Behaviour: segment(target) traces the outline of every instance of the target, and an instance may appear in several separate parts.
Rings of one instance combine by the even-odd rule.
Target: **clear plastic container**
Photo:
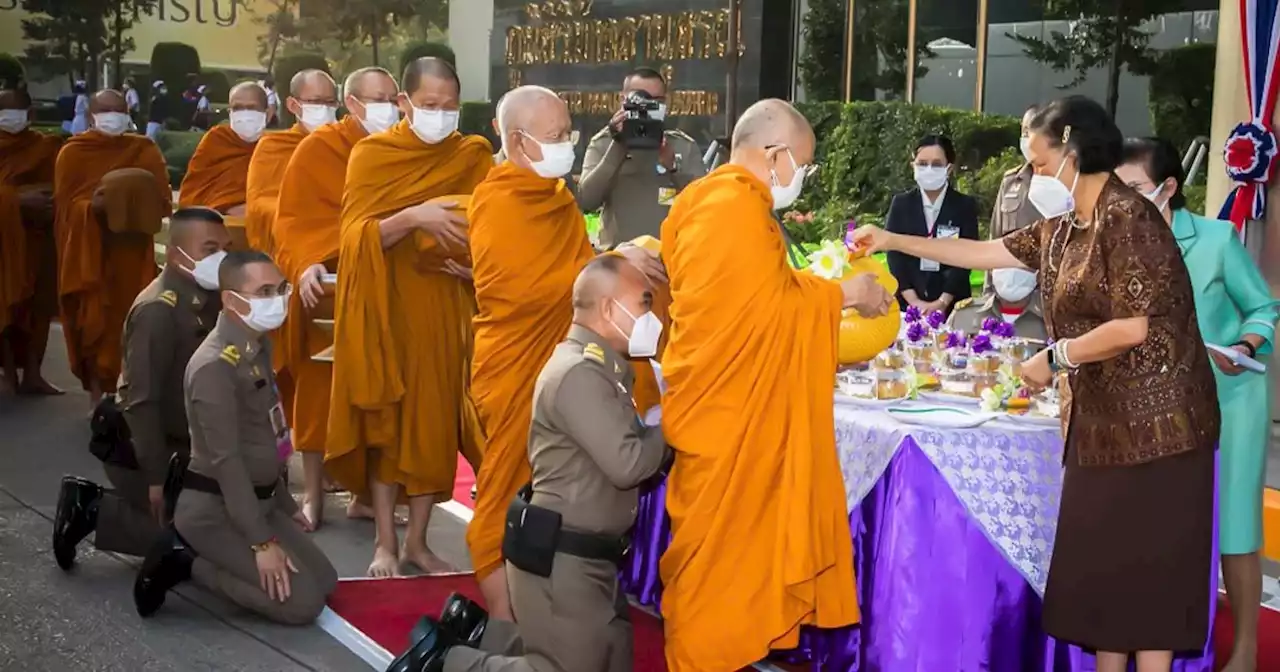
[[[972,376],[963,369],[948,369],[937,372],[941,393],[955,395],[974,396],[974,385]]]
[[[900,370],[880,369],[875,371],[875,398],[882,400],[902,399],[908,395],[908,385],[905,371]]]

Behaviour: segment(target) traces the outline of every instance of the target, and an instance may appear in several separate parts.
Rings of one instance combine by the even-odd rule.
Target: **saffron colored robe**
[[[179,207],[203,206],[225,213],[232,208],[246,203],[246,189],[250,161],[257,143],[244,142],[227,124],[215,126],[204,135],[190,161],[179,191]]]
[[[316,263],[336,267],[340,238],[343,192],[349,156],[356,143],[368,135],[355,117],[349,115],[342,122],[319,127],[298,145],[279,184],[279,196],[276,202],[272,238],[276,247],[275,260],[286,278],[297,288],[303,273]],[[332,334],[314,324],[315,316],[303,305],[300,291],[294,291],[290,299],[288,318],[276,337],[281,369],[287,369],[294,383],[292,418],[293,444],[300,452],[325,452],[332,374],[332,365],[313,361],[311,357],[333,344]]]
[[[250,161],[247,175],[245,229],[246,237],[251,248],[273,254],[274,247],[271,239],[278,205],[278,199],[284,175],[294,153],[307,135],[305,128],[299,123],[287,130],[267,133],[258,142]]]
[[[471,376],[472,392],[486,437],[486,450],[478,476],[475,515],[467,529],[467,541],[478,581],[502,566],[501,546],[507,508],[514,494],[531,480],[527,449],[535,380],[557,344],[566,337],[572,318],[572,288],[579,271],[595,255],[586,234],[584,218],[564,181],[543,178],[508,161],[494,168],[473,195],[468,214],[476,296],[479,308],[475,321],[475,352]]]
[[[664,354],[663,431],[677,455],[667,485],[667,509],[672,521],[672,542],[660,560],[667,667],[673,672],[736,671],[764,658],[770,649],[797,646],[799,626],[841,627],[859,620],[843,481],[834,436],[833,391],[842,294],[839,285],[790,269],[781,235],[771,213],[772,200],[768,186],[740,166],[727,165],[685,189],[661,227],[662,254],[670,277],[672,329]]]
[[[71,368],[87,390],[95,379],[107,393],[114,390],[120,371],[122,355],[120,345],[123,324],[134,299],[157,275],[152,236],[134,233],[122,234],[108,232],[92,210],[92,198],[105,174],[121,168],[140,168],[153,173],[157,197],[165,214],[172,210],[172,196],[164,159],[155,143],[144,136],[129,134],[114,137],[92,130],[68,139],[58,155],[54,180],[55,238],[58,254],[60,312]]]
[[[23,187],[52,186],[56,159],[62,141],[59,137],[28,130],[15,134],[0,132],[0,333],[12,326],[21,331],[29,327],[25,322],[28,304],[36,294],[37,281],[40,275],[56,273],[43,252],[52,248],[52,232],[42,227],[37,228],[22,220],[20,193]]]
[[[436,197],[471,193],[491,168],[491,147],[482,137],[453,134],[437,145],[424,144],[403,120],[390,130],[359,141],[349,159],[343,202],[336,302],[334,365],[326,465],[329,475],[351,491],[363,491],[370,473],[380,482],[401,484],[408,496],[432,495],[447,501],[453,490],[458,451],[479,453],[480,428],[470,403],[467,373],[473,341],[470,321],[476,310],[472,285],[440,270],[446,255],[420,234],[412,234],[384,250],[378,222],[404,209]],[[452,257],[465,262],[466,249],[457,249]]]

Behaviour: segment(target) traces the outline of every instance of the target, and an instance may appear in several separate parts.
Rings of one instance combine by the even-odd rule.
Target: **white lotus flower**
[[[807,256],[810,263],[810,271],[816,276],[830,280],[837,280],[842,277],[848,267],[847,252],[843,244],[833,241],[824,241],[819,249]]]
[[[983,389],[980,395],[982,409],[989,412],[999,411],[1002,406],[1002,400],[1001,395],[997,393],[993,388]]]

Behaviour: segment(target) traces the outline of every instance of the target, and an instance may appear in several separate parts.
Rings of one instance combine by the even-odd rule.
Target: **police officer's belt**
[[[504,558],[518,568],[538,576],[550,577],[555,556],[559,553],[590,560],[601,560],[620,566],[629,548],[629,537],[584,533],[563,529],[561,516],[558,512],[531,504],[532,488],[526,484],[512,500],[508,509],[502,549]]]
[[[621,564],[628,548],[629,542],[627,538],[612,537],[604,535],[587,534],[561,529],[556,550],[558,552],[590,560],[601,560],[610,562],[614,564]]]
[[[196,491],[221,496],[222,492],[221,487],[215,479],[193,471],[188,470],[183,477],[182,484],[182,489]],[[262,500],[272,499],[277,486],[273,484],[265,486],[252,486],[257,499]]]

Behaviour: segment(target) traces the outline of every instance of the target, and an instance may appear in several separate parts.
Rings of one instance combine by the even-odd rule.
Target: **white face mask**
[[[1023,301],[1035,290],[1037,283],[1037,274],[1028,270],[1019,268],[1002,268],[992,271],[992,284],[997,295],[1001,300],[1015,303]]]
[[[426,144],[438,144],[458,129],[459,111],[431,110],[414,107],[411,123],[411,127],[416,136]]]
[[[250,143],[258,142],[265,130],[267,121],[266,113],[254,110],[239,110],[230,112],[229,117],[231,128],[243,141]]]
[[[801,169],[795,161],[790,149],[785,149],[794,169],[794,175],[790,184],[782,186],[775,170],[771,170],[771,179],[772,183],[770,188],[774,210],[780,210],[791,206],[798,198],[802,190],[807,171]]]
[[[389,130],[399,121],[399,109],[391,102],[371,102],[364,104],[365,110],[365,118],[360,121],[367,133],[373,134]]]
[[[1031,141],[1029,137],[1024,136],[1020,138],[1019,145],[1021,153],[1026,161],[1029,163],[1031,159],[1030,154],[1030,147]]]
[[[219,251],[198,261],[195,260],[181,248],[177,248],[193,265],[192,269],[182,269],[192,276],[199,286],[206,290],[213,291],[219,289],[218,272],[220,264],[226,255],[226,251]]]
[[[28,114],[27,110],[0,110],[0,131],[15,134],[19,133],[28,128],[29,124]]]
[[[621,335],[628,337],[628,353],[631,357],[640,358],[648,358],[656,355],[663,327],[660,319],[651,312],[646,312],[637,318],[619,302],[615,299],[614,304],[633,320],[633,327],[629,335],[614,323],[610,322]]]
[[[947,185],[949,178],[947,167],[927,165],[928,166],[915,165],[914,170],[915,180],[920,188],[925,191],[934,191],[939,190]]]
[[[301,104],[301,111],[300,122],[309,133],[322,126],[335,123],[337,108],[329,105],[311,104]]]
[[[560,178],[570,173],[576,160],[576,151],[573,143],[568,141],[559,143],[543,143],[535,139],[526,132],[520,131],[524,136],[539,146],[543,157],[541,161],[534,161],[529,158],[531,167],[541,177],[552,179]]]
[[[1069,189],[1059,178],[1066,164],[1065,156],[1054,178],[1041,175],[1033,175],[1028,192],[1028,198],[1045,219],[1052,219],[1070,212],[1075,206],[1073,195],[1079,176],[1078,170]]]
[[[1143,195],[1154,204],[1155,204],[1162,213],[1168,204],[1168,198],[1162,203],[1158,202],[1157,200],[1164,188],[1164,184],[1160,184],[1151,192]]]
[[[268,298],[252,297],[247,297],[235,292],[231,293],[250,304],[250,315],[239,315],[248,327],[260,333],[265,333],[279,328],[284,322],[287,316],[288,296],[282,295]]]
[[[93,123],[96,130],[111,136],[118,136],[124,133],[129,127],[131,123],[131,119],[126,113],[112,112],[93,114]]]

